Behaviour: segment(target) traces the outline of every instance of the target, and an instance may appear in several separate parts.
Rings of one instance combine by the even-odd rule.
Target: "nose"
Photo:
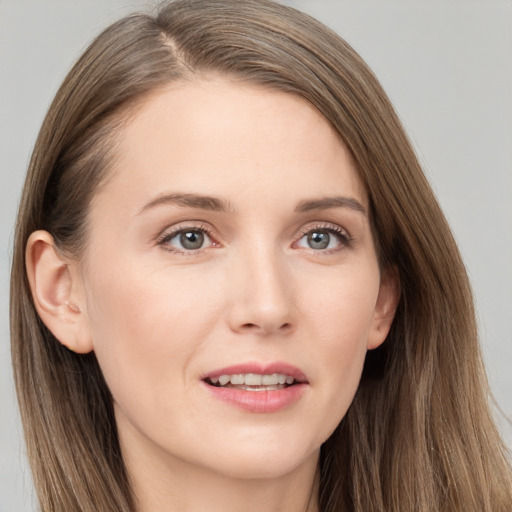
[[[292,272],[283,257],[279,257],[275,251],[269,250],[240,256],[232,267],[229,277],[231,297],[228,315],[228,322],[231,329],[238,333],[249,333],[266,336],[277,334],[283,335],[292,332],[296,326],[298,314],[295,304],[296,300]]]

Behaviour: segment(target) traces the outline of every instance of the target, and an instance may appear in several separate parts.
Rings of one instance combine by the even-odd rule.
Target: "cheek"
[[[169,271],[149,272],[142,268],[125,267],[109,272],[96,272],[91,282],[88,304],[90,328],[95,352],[108,385],[116,401],[137,399],[159,405],[155,402],[168,396],[168,389],[174,385],[187,381],[187,371],[191,358],[200,352],[215,324],[219,319],[219,309],[218,287],[206,286],[199,292],[186,272],[175,272],[169,277]]]
[[[323,291],[315,287],[316,293],[310,293],[307,300],[309,306],[303,308],[305,319],[310,330],[308,336],[313,341],[306,347],[308,352],[307,357],[318,362],[317,369],[311,379],[313,384],[325,399],[325,403],[317,403],[318,414],[330,412],[322,428],[324,437],[328,437],[348,410],[358,387],[367,350],[368,339],[373,325],[374,310],[379,288],[379,270],[370,266],[360,272],[352,272],[344,275],[340,274],[339,279],[331,280]]]
[[[307,315],[307,324],[316,329],[315,346],[326,348],[318,352],[332,355],[339,352],[341,356],[346,351],[360,345],[366,350],[366,343],[374,319],[375,307],[379,290],[379,272],[377,267],[367,265],[359,269],[347,268],[330,275],[326,275],[322,283],[317,279],[304,284],[302,292],[303,303],[300,309],[303,314]]]

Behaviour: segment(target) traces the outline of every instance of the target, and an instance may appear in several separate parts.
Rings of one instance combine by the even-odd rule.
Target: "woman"
[[[51,107],[36,144],[20,208],[13,265],[11,314],[14,368],[27,445],[42,510],[232,510],[410,511],[509,510],[512,499],[510,466],[490,415],[468,281],[452,236],[392,108],[373,74],[345,42],[309,17],[267,1],[190,0],[166,4],[154,18],[137,14],[112,25],[93,43],[68,76]]]

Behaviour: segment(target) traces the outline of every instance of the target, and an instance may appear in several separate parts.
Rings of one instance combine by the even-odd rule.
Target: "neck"
[[[205,512],[237,512],[241,510],[248,512],[318,512],[318,492],[319,486],[318,453],[314,453],[305,463],[283,475],[268,477],[243,478],[222,474],[213,470],[171,457],[158,458],[141,453],[127,453],[123,451],[125,462],[136,498],[138,512]]]

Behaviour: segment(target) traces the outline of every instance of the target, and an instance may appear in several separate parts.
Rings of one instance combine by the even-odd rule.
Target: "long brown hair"
[[[109,27],[95,40],[69,73],[50,107],[34,149],[20,205],[16,229],[11,285],[11,325],[13,365],[26,442],[42,512],[102,511],[133,512],[136,507],[120,451],[111,399],[94,354],[78,355],[62,346],[39,319],[33,304],[25,270],[24,250],[31,231],[48,229],[61,249],[78,258],[87,237],[87,214],[91,199],[106,176],[115,152],[117,134],[140,100],[168,83],[210,73],[221,73],[242,81],[301,96],[315,106],[335,128],[353,156],[370,200],[372,225],[382,266],[394,266],[400,275],[401,299],[391,331],[383,347],[368,353],[360,385],[349,411],[320,451],[320,511],[325,512],[457,512],[507,512],[512,504],[512,475],[506,452],[493,422],[488,406],[489,392],[479,350],[471,292],[464,266],[450,231],[393,108],[373,73],[345,41],[309,16],[267,0],[180,0],[164,4],[154,16],[143,14],[130,15]]]

